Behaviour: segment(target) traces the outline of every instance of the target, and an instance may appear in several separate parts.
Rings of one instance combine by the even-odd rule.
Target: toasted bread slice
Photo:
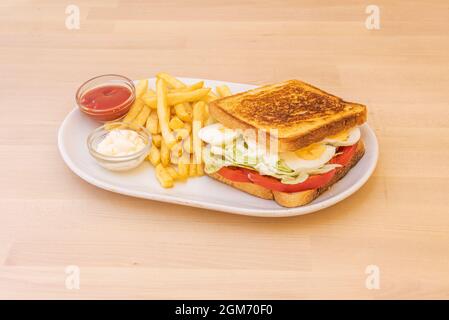
[[[232,186],[238,189],[258,197],[269,200],[273,199],[280,205],[286,207],[295,207],[302,206],[311,202],[328,189],[347,174],[352,167],[356,165],[359,160],[363,157],[365,151],[363,142],[359,141],[356,152],[352,160],[344,167],[339,169],[331,181],[326,185],[320,188],[316,189],[293,193],[289,193],[274,191],[258,185],[251,183],[234,182],[228,179],[227,179],[216,173],[208,175],[224,183]]]
[[[233,181],[226,178],[217,173],[212,173],[214,174],[209,174],[209,176],[221,182],[229,185],[245,192],[263,199],[269,200],[273,200],[274,198],[273,194],[271,190],[261,186],[252,183],[238,182]]]
[[[360,104],[347,102],[308,84],[297,80],[289,80],[277,84],[269,85],[219,99],[210,103],[209,108],[211,115],[225,126],[231,129],[250,129],[263,130],[279,139],[279,151],[293,151],[322,140],[326,137],[361,124],[365,122],[367,116],[366,107]]]

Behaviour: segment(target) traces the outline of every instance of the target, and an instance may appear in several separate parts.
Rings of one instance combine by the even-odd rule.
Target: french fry
[[[170,162],[171,164],[176,165],[178,164],[179,158],[174,156],[172,153],[170,157]]]
[[[146,105],[147,105],[145,101],[148,99],[150,99],[152,97],[156,97],[156,93],[152,90],[150,89],[144,93],[140,98],[143,100]],[[148,106],[151,108],[151,107],[149,104]]]
[[[187,122],[185,123],[184,124],[184,129],[185,129],[190,133],[192,128],[192,124]]]
[[[171,158],[175,158],[179,159],[179,157],[181,157],[183,153],[183,147],[182,142],[178,142],[178,143],[174,145],[170,151],[171,154],[170,155]]]
[[[202,161],[202,143],[198,135],[198,133],[202,126],[204,117],[205,109],[205,101],[198,101],[193,107],[193,116],[192,131],[193,147],[194,163],[199,165]]]
[[[143,102],[147,105],[152,109],[157,109],[157,96],[155,96],[148,94],[144,94],[141,98]]]
[[[174,132],[175,138],[178,142],[182,141],[188,137],[189,137],[190,132],[185,128],[178,128],[180,129],[175,129]]]
[[[211,91],[208,95],[202,98],[201,100],[205,101],[207,103],[211,102],[219,98],[218,96]]]
[[[162,136],[166,144],[169,149],[175,144],[176,140],[175,140],[171,131],[169,127],[169,111],[167,102],[167,98],[166,91],[167,91],[165,83],[163,79],[158,78],[156,81],[157,106],[157,112],[159,120],[160,129],[161,129]]]
[[[153,109],[148,117],[147,121],[146,122],[146,128],[152,135],[160,133],[160,129],[158,117],[157,112],[154,110]]]
[[[213,120],[210,116],[207,103],[219,98],[231,95],[229,88],[225,85],[216,87],[217,95],[208,88],[204,88],[204,82],[200,81],[193,84],[187,85],[178,79],[166,73],[158,73],[156,81],[156,91],[151,90],[148,86],[148,80],[140,80],[136,85],[136,100],[125,117],[123,121],[130,123],[130,128],[135,129],[144,125],[152,135],[152,145],[148,157],[149,162],[156,167],[156,176],[161,185],[166,188],[172,187],[175,180],[182,180],[191,177],[204,175],[204,165],[202,161],[202,142],[198,136],[199,130],[207,123]],[[114,129],[114,122],[109,126]]]
[[[144,105],[141,111],[133,121],[131,122],[130,127],[132,129],[137,130],[140,128],[138,127],[144,126],[148,118],[151,111],[150,107],[149,107],[146,105]]]
[[[197,174],[197,165],[194,163],[190,163],[189,166],[189,176],[191,177],[195,177]]]
[[[193,152],[193,145],[191,136],[189,135],[183,142],[183,147],[186,152],[190,154]]]
[[[127,114],[122,121],[123,122],[127,123],[131,123],[137,116],[141,111],[143,109],[144,103],[141,99],[136,99],[130,109]]]
[[[202,163],[198,164],[197,165],[197,169],[196,167],[197,171],[195,172],[197,172],[197,176],[203,176],[204,174],[204,167]]]
[[[169,124],[169,128],[173,130],[179,129],[184,127],[184,123],[178,117],[175,116],[170,120]]]
[[[203,126],[205,122],[206,123],[210,116],[209,111],[209,106],[206,102],[204,110],[203,122]]]
[[[204,122],[204,126],[207,126],[213,124],[217,122],[213,117],[209,115],[209,116],[205,123]]]
[[[136,86],[135,87],[135,93],[138,98],[142,97],[147,90],[148,88],[148,80],[146,79],[142,80],[139,80]]]
[[[153,145],[154,145],[158,148],[160,148],[161,144],[162,136],[159,134],[153,134],[152,137],[152,141]]]
[[[187,162],[186,157],[181,157],[178,162],[178,175],[180,180],[182,180],[186,179],[189,175],[189,165]]]
[[[188,86],[173,89],[169,92],[179,92],[192,91],[198,89],[203,88],[204,82],[205,81],[200,81],[198,82]]]
[[[161,148],[160,152],[161,156],[161,162],[164,167],[167,166],[170,162],[170,150],[167,145],[164,139],[162,139],[161,144]]]
[[[191,122],[192,120],[191,112],[190,114],[187,109],[189,107],[185,106],[190,104],[186,103],[181,103],[183,104],[178,104],[174,106],[174,109],[176,114],[178,118],[185,122]]]
[[[175,169],[172,167],[170,166],[165,168],[167,172],[172,178],[173,180],[177,180],[179,179],[179,175]]]
[[[169,93],[167,96],[168,104],[170,105],[174,105],[187,102],[191,102],[200,100],[201,98],[205,96],[210,92],[210,88],[202,88],[196,90],[183,92],[179,92]]]
[[[148,159],[153,166],[157,166],[160,163],[161,159],[161,155],[159,149],[154,145],[152,145],[149,152]]]
[[[156,177],[162,186],[162,187],[166,188],[170,188],[173,187],[173,179],[163,166],[162,164],[158,164],[156,167]]]
[[[184,104],[186,111],[190,116],[191,117],[192,117],[193,111],[191,103],[184,103]]]
[[[219,97],[223,98],[224,97],[232,95],[232,94],[228,86],[226,85],[221,85],[216,87],[217,94],[218,92]]]
[[[117,128],[120,127],[120,123],[118,123],[114,121],[110,122],[107,122],[104,126],[105,130],[108,130],[109,131]]]
[[[186,85],[182,82],[174,77],[166,73],[162,72],[156,75],[157,78],[162,79],[171,87],[177,89],[186,87]]]
[[[166,96],[167,105],[174,105],[182,103],[198,101],[210,93],[210,88],[202,88],[196,90],[183,92],[179,92],[167,93]],[[142,96],[142,99],[146,105],[153,109],[157,109],[158,100],[159,100],[157,96]],[[161,80],[160,78],[156,80]]]
[[[210,97],[214,99],[218,99],[219,98],[215,93],[211,91],[208,95]]]
[[[216,93],[212,92],[210,88],[204,88],[204,80],[188,85],[171,75],[162,72],[157,74],[155,92],[148,87],[148,80],[144,79],[137,82],[136,87],[136,100],[125,117],[122,121],[129,123],[129,127],[136,130],[141,126],[145,126],[152,136],[152,144],[148,157],[149,162],[155,167],[156,178],[165,189],[173,186],[175,180],[183,180],[191,177],[204,175],[204,165],[202,161],[202,142],[198,136],[199,130],[206,124],[215,121],[209,115],[208,103],[221,97],[225,97],[232,94],[229,88],[225,85],[216,87]],[[113,130],[119,124],[112,122],[106,125]]]

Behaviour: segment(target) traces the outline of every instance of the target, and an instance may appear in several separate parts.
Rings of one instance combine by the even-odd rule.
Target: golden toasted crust
[[[224,177],[217,173],[212,173],[214,174],[209,174],[209,176],[221,182],[229,185],[255,196],[268,200],[272,200],[273,198],[273,193],[268,189],[264,187],[251,183],[239,182],[235,182]]]
[[[232,129],[252,129],[263,130],[279,138],[279,151],[293,151],[319,141],[330,135],[333,135],[366,122],[366,106],[359,104],[347,102],[337,97],[298,80],[289,80],[281,83],[265,86],[216,100],[210,103],[209,108],[211,115],[225,126]]]
[[[275,201],[280,205],[286,207],[298,207],[309,203],[316,199],[320,195],[327,190],[334,184],[346,175],[352,167],[356,165],[359,160],[363,157],[365,151],[363,142],[359,141],[355,155],[349,164],[342,168],[337,173],[329,183],[321,188],[299,192],[293,193],[289,193],[274,191],[252,183],[234,182],[228,179],[227,179],[216,173],[208,175],[224,183],[232,186],[238,189],[258,197],[269,200],[274,198]]]

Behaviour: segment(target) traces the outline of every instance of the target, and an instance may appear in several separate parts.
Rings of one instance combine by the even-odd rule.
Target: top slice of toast
[[[216,100],[209,105],[211,115],[225,126],[232,129],[245,129],[252,128],[266,131],[279,138],[279,151],[292,151],[322,140],[326,137],[366,122],[366,107],[361,104],[347,102],[338,97],[332,95],[299,80],[289,80],[281,83],[265,86]]]

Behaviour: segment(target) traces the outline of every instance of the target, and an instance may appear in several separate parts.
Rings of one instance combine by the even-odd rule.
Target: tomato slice
[[[334,176],[338,168],[323,174],[309,176],[304,182],[296,184],[284,184],[274,177],[262,175],[255,171],[237,167],[223,167],[217,172],[222,176],[230,180],[237,182],[251,182],[269,189],[272,190],[289,193],[298,192],[319,188],[329,183]],[[351,161],[357,150],[357,144],[351,146],[341,147],[337,150],[340,154],[331,159],[329,163],[345,166]]]
[[[334,169],[324,174],[308,176],[310,177],[302,183],[294,184],[285,184],[281,182],[275,178],[268,176],[264,176],[257,173],[252,172],[248,173],[248,178],[254,183],[262,186],[269,189],[287,193],[298,192],[318,188],[325,185],[332,179],[335,174],[336,170]]]
[[[335,164],[339,164],[343,166],[346,166],[351,160],[355,154],[357,149],[357,143],[351,146],[340,147],[336,152],[341,153],[330,160],[329,163]]]
[[[250,170],[246,170],[242,168],[236,167],[223,167],[217,172],[223,177],[236,182],[251,182],[248,177],[248,171]]]

